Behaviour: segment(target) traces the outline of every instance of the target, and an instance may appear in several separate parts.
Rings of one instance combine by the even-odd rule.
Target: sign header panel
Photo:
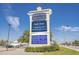
[[[37,14],[33,14],[32,19],[33,20],[45,20],[46,18],[46,14],[44,13],[35,13]]]

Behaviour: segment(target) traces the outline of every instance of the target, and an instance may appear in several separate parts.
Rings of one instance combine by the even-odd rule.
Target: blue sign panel
[[[32,44],[47,44],[47,35],[33,35],[32,38]]]
[[[32,32],[40,32],[47,31],[47,24],[46,20],[40,20],[36,21],[33,21],[32,24]]]
[[[47,31],[47,23],[45,19],[46,19],[46,14],[44,13],[35,13],[37,14],[33,14],[32,19],[33,20],[32,25],[32,32],[40,32]]]

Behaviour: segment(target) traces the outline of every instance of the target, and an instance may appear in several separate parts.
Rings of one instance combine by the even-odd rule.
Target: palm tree
[[[29,41],[29,31],[25,30],[27,31],[24,31],[23,36],[21,36],[18,40],[18,42],[24,43],[28,43]]]

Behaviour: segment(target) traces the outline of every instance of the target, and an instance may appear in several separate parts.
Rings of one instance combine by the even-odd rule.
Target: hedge
[[[46,52],[55,51],[59,50],[59,46],[56,44],[55,44],[51,46],[38,47],[29,47],[25,48],[25,51],[28,52]]]

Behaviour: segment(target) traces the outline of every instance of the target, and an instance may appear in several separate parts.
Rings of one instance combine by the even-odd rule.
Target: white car
[[[11,43],[10,46],[13,46],[15,49],[15,47],[19,48],[20,47],[20,43]]]

